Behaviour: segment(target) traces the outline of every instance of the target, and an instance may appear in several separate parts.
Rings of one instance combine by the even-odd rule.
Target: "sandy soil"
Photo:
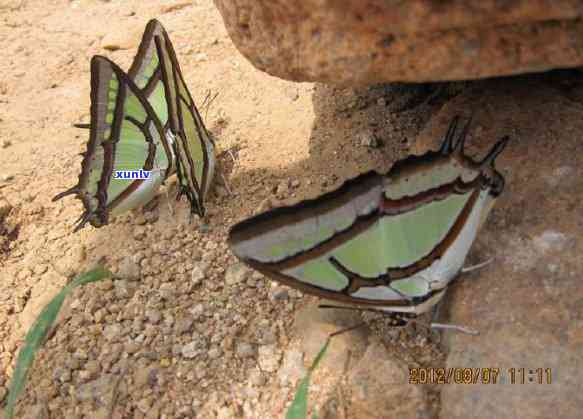
[[[114,413],[119,417],[151,417],[152,411],[172,417],[206,416],[222,406],[238,406],[246,412],[245,402],[255,397],[237,393],[236,386],[245,384],[257,369],[253,353],[247,358],[244,342],[273,344],[281,350],[287,344],[294,311],[301,303],[298,292],[282,303],[273,298],[272,284],[248,272],[238,274],[224,240],[230,225],[262,209],[293,202],[330,190],[365,170],[386,170],[394,159],[404,154],[425,121],[428,107],[439,106],[439,99],[423,102],[434,90],[426,86],[401,91],[398,86],[352,90],[278,80],[254,69],[234,48],[211,1],[101,1],[93,0],[5,1],[0,2],[0,43],[5,57],[0,62],[0,207],[10,211],[6,217],[0,216],[0,397],[5,392],[23,336],[43,305],[71,278],[100,261],[122,276],[138,278],[92,286],[76,293],[68,313],[36,363],[22,408],[46,403],[52,417],[83,417],[83,383],[124,370],[128,377]],[[89,227],[74,235],[71,227],[83,208],[71,198],[52,203],[52,196],[76,183],[88,133],[72,127],[72,123],[89,121],[89,59],[96,54],[107,55],[125,69],[129,68],[147,20],[156,17],[165,25],[173,41],[186,79],[196,102],[201,103],[208,91],[219,94],[211,106],[202,110],[208,128],[216,135],[220,149],[227,152],[220,157],[232,194],[219,187],[208,203],[208,227],[189,219],[187,202],[174,203],[175,182],[149,208],[129,214],[98,230]],[[152,371],[154,363],[164,370],[154,389],[139,390],[140,370]],[[197,332],[207,355],[202,361],[183,348],[194,348]],[[289,393],[274,396],[273,414],[282,413]],[[271,398],[255,395],[267,407]],[[184,319],[196,312],[194,324]],[[260,389],[264,378],[256,378]],[[193,281],[198,272],[203,280]]]

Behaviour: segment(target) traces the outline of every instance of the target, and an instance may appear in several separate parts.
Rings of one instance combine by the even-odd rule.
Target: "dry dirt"
[[[424,87],[400,92],[382,87],[357,91],[282,81],[255,70],[234,48],[211,1],[53,1],[1,2],[0,42],[6,58],[0,62],[0,111],[1,133],[0,204],[11,212],[0,223],[0,396],[4,397],[19,346],[39,311],[69,279],[100,261],[125,279],[87,287],[75,293],[59,327],[37,359],[21,406],[34,416],[47,409],[52,417],[93,417],[106,412],[117,400],[114,416],[183,417],[240,414],[265,418],[282,414],[296,382],[292,380],[286,391],[265,391],[272,384],[269,362],[280,358],[290,339],[289,330],[301,294],[276,287],[246,270],[240,271],[224,242],[229,226],[259,210],[317,195],[368,169],[386,170],[397,155],[403,155],[423,120],[412,113],[391,117],[386,111],[417,104],[432,92]],[[125,69],[129,68],[147,20],[157,17],[169,31],[193,96],[200,105],[208,91],[219,94],[210,106],[202,110],[208,128],[216,135],[220,149],[226,152],[220,158],[233,195],[221,188],[208,200],[208,225],[189,218],[186,201],[174,202],[175,184],[144,210],[131,213],[98,230],[89,227],[74,235],[71,227],[83,208],[71,197],[53,204],[50,198],[76,182],[88,133],[72,127],[72,123],[89,121],[89,59],[96,54],[107,55]]]
[[[356,90],[282,81],[255,70],[233,47],[212,1],[123,1],[5,0],[0,3],[0,42],[4,58],[0,63],[0,263],[0,401],[5,394],[21,340],[42,307],[71,278],[101,261],[123,279],[90,286],[75,293],[67,312],[35,364],[21,409],[34,409],[32,415],[47,409],[51,417],[108,417],[104,407],[113,408],[114,417],[184,417],[237,416],[277,417],[283,412],[296,382],[290,383],[288,392],[269,394],[272,362],[279,360],[289,341],[294,312],[302,303],[299,293],[281,288],[239,267],[224,242],[230,225],[258,211],[311,197],[340,185],[345,180],[369,169],[385,171],[396,158],[404,155],[431,112],[461,87],[451,84],[434,96],[435,87],[424,85],[408,88],[380,86]],[[190,218],[186,201],[174,202],[175,182],[147,208],[125,215],[102,229],[87,228],[73,235],[73,226],[83,207],[72,197],[53,203],[52,196],[76,183],[88,133],[71,125],[89,120],[89,59],[96,54],[107,55],[125,69],[129,68],[147,20],[156,17],[163,23],[170,35],[194,99],[200,104],[208,92],[219,93],[213,104],[200,110],[224,153],[220,158],[232,195],[220,188],[208,199],[208,224]],[[86,388],[87,382],[102,389]],[[11,207],[4,218],[1,209]]]

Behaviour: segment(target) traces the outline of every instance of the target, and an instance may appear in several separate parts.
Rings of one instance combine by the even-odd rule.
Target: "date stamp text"
[[[496,367],[484,368],[463,368],[459,367],[439,368],[409,368],[409,384],[501,384],[505,383],[514,384],[552,384],[553,376],[551,368],[500,368]]]

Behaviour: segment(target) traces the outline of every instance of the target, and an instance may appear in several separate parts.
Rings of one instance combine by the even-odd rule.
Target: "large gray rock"
[[[506,0],[458,0],[445,2],[441,0],[371,1],[352,0],[340,1],[298,0],[215,0],[231,38],[239,50],[259,69],[281,78],[298,81],[316,81],[339,84],[368,84],[392,81],[432,81],[470,79],[547,70],[551,68],[583,66],[583,21],[579,19],[583,12],[583,4],[577,0]]]
[[[474,114],[474,122],[468,143],[470,152],[480,155],[505,133],[511,136],[511,142],[496,164],[506,178],[506,188],[470,253],[472,264],[495,256],[495,261],[487,267],[461,277],[447,297],[448,309],[445,320],[480,330],[479,337],[446,333],[444,343],[449,352],[446,367],[499,368],[498,384],[456,384],[442,386],[442,419],[471,418],[580,418],[583,411],[583,349],[583,239],[583,222],[581,207],[583,196],[583,150],[581,140],[583,136],[582,106],[541,82],[516,80],[481,82],[478,88],[456,97],[432,119],[417,143],[418,152],[436,148],[452,116]],[[529,370],[552,368],[552,384],[537,384],[538,377]],[[509,368],[526,368],[525,384],[518,377],[511,385]]]

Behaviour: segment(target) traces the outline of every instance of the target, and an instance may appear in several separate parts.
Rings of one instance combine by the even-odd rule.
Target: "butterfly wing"
[[[279,208],[257,216],[236,225],[229,233],[229,243],[234,254],[247,264],[268,276],[300,290],[326,298],[357,304],[378,306],[389,311],[424,312],[440,299],[448,282],[458,273],[475,237],[483,211],[491,197],[488,178],[482,174],[481,166],[451,149],[446,154],[432,152],[422,156],[412,156],[398,163],[385,176],[372,172],[349,181],[337,190],[310,201],[305,201],[293,207]]]
[[[109,216],[114,216],[147,203],[154,197],[170,166],[170,161],[165,150],[168,146],[164,137],[162,125],[149,103],[142,95],[138,88],[118,66],[105,57],[95,56],[91,62],[91,116],[90,137],[82,164],[82,171],[77,185],[55,197],[54,201],[70,194],[75,194],[83,202],[85,210],[75,231],[79,230],[88,222],[96,228],[108,223]],[[128,170],[150,172],[146,179],[125,179],[116,177],[116,172]]]
[[[135,78],[138,86],[142,86],[153,107],[162,110],[164,101],[167,118],[161,120],[168,126],[176,157],[176,166],[181,193],[186,194],[191,204],[192,211],[204,216],[204,198],[208,192],[214,175],[215,161],[214,143],[204,125],[182,75],[174,49],[167,32],[158,21],[152,20],[148,24],[136,61],[130,70],[130,76]],[[159,87],[161,79],[164,87]],[[162,91],[165,96],[162,102]]]
[[[168,118],[170,110],[166,95],[167,84],[162,80],[162,68],[156,44],[156,38],[163,37],[165,32],[161,24],[156,20],[151,20],[147,25],[135,58],[128,72],[129,76],[147,100],[158,117],[164,129],[164,133],[167,141],[163,143],[167,155],[173,157],[169,159],[169,168],[166,174],[167,177],[173,174],[176,170],[174,162],[174,152],[173,148],[174,136],[170,130]]]

